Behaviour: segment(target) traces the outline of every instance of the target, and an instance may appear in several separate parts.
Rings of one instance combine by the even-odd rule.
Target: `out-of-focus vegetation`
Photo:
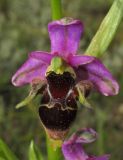
[[[26,107],[18,110],[15,109],[15,105],[23,99],[28,93],[28,86],[17,88],[11,85],[11,78],[13,74],[17,69],[26,59],[30,51],[37,50],[41,50],[50,51],[50,42],[48,37],[47,26],[48,22],[51,21],[50,1],[48,0],[0,0],[0,136],[10,147],[20,159],[26,160],[27,153],[31,138],[35,141],[45,155],[45,134],[38,119],[35,114]],[[87,148],[90,152],[94,152],[96,154],[100,154],[104,152],[112,154],[112,160],[122,160],[123,154],[123,84],[123,72],[122,74],[123,66],[123,22],[119,27],[119,28],[115,37],[107,52],[103,58],[103,61],[117,79],[120,85],[120,94],[114,97],[105,97],[95,93],[89,98],[93,101],[95,109],[91,111],[85,108],[80,108],[75,122],[72,127],[71,131],[81,127],[94,127],[99,133],[98,141]],[[89,44],[98,27],[113,1],[111,0],[103,1],[105,0],[63,0],[63,5],[64,15],[75,18],[80,19],[84,22],[85,30],[80,46],[79,52],[82,54]]]

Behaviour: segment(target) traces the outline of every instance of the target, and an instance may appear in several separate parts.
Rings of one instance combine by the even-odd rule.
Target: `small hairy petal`
[[[20,86],[24,85],[28,83],[32,83],[34,81],[39,81],[44,79],[46,70],[48,66],[49,65],[43,62],[43,61],[30,57],[29,58],[18,70],[14,75],[12,78],[12,84],[16,86]]]
[[[78,64],[78,69],[75,69],[77,76],[77,77],[79,81],[82,80],[87,80],[93,83],[94,88],[100,92],[102,94],[106,96],[113,95],[114,95],[118,94],[119,90],[119,86],[117,82],[113,77],[106,67],[101,63],[101,61],[95,58],[93,58],[95,59],[91,62],[84,65],[80,65],[79,61]],[[77,63],[76,64],[77,66]]]
[[[49,22],[48,29],[51,42],[51,50],[53,54],[57,54],[65,58],[66,58],[72,54],[72,55],[76,54],[78,47],[81,35],[81,34],[83,31],[83,26],[80,20],[74,20],[70,18],[65,18],[58,21],[54,21],[50,23]]]
[[[69,58],[69,62],[72,66],[77,67],[81,65],[84,65],[90,63],[94,60],[94,57],[90,56],[86,56],[82,55],[84,56],[77,55],[76,56],[72,56]]]

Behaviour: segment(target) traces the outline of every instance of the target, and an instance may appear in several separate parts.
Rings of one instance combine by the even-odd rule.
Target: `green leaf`
[[[0,160],[5,160],[5,158],[1,157],[0,156]]]
[[[123,15],[123,0],[115,0],[111,7],[109,11],[102,22],[97,32],[91,42],[88,48],[87,49],[85,54],[93,56],[98,57],[102,56],[110,44],[122,19]]]
[[[28,157],[29,155],[29,160],[43,160],[43,157],[37,146],[35,145],[33,141],[31,141],[29,149]]]
[[[0,160],[5,160],[5,158],[0,157]]]
[[[13,154],[12,152],[9,148],[3,141],[3,140],[0,139],[0,160],[17,160],[19,159],[15,156],[14,152]]]

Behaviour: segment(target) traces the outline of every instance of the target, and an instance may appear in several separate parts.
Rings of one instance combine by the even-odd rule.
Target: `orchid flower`
[[[64,143],[62,145],[62,151],[65,158],[65,160],[107,160],[109,159],[109,155],[105,155],[97,157],[96,156],[88,155],[85,151],[83,147],[84,144],[87,144],[92,142],[96,140],[97,136],[97,134],[93,129],[89,128],[84,128],[86,129],[81,129],[79,130],[71,136],[68,140],[64,141]]]
[[[34,98],[38,94],[42,94],[41,104],[39,108],[39,115],[42,122],[49,135],[54,139],[62,139],[67,132],[71,124],[74,120],[76,116],[77,110],[77,100],[85,99],[88,95],[92,89],[97,91],[106,96],[114,95],[118,94],[119,86],[117,82],[113,77],[106,67],[95,57],[87,55],[77,55],[77,52],[81,35],[83,32],[83,26],[82,22],[78,20],[74,20],[70,18],[65,18],[60,20],[54,21],[48,24],[49,35],[51,42],[51,51],[50,53],[42,51],[35,51],[29,54],[29,58],[28,59],[15,74],[12,78],[12,84],[18,87],[28,84],[32,84],[32,89],[28,98],[30,100]],[[25,101],[21,104],[21,105],[25,104]]]

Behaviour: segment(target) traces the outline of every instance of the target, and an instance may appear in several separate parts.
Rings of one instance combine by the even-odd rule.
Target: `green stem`
[[[52,16],[52,19],[55,20],[61,19],[62,17],[62,7],[61,0],[51,0]]]
[[[99,138],[97,142],[98,153],[99,155],[104,154],[104,121],[99,119],[98,118],[97,127],[97,131],[99,135]]]
[[[106,16],[102,22],[97,32],[91,42],[89,46],[86,51],[86,54],[98,57],[102,56],[110,44],[112,39],[113,39],[114,35],[115,34],[118,27],[122,19],[123,15],[123,0],[115,0]]]
[[[100,155],[105,153],[104,148],[104,144],[105,136],[103,135],[105,135],[104,131],[104,127],[106,120],[106,113],[103,111],[98,107],[96,107],[96,113],[97,127],[97,132],[99,135],[99,137],[97,143],[97,150],[99,155],[100,153]]]
[[[62,155],[61,148],[58,144],[54,144],[59,142],[56,141],[56,142],[53,140],[52,140],[47,136],[46,135],[47,139],[47,148],[48,160],[62,160]]]

